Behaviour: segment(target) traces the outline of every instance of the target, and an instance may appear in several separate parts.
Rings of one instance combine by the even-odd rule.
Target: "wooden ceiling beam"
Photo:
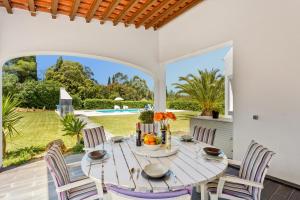
[[[153,3],[157,1],[158,0],[149,0],[135,13],[134,13],[132,17],[128,20],[128,24],[130,24],[134,23],[134,21],[150,7],[154,4]],[[167,1],[169,0],[165,0]]]
[[[81,0],[73,0],[73,2],[70,15],[69,16],[71,21],[74,21],[76,15],[80,4]]]
[[[29,10],[31,14],[31,16],[36,16],[36,11],[35,4],[34,0],[28,0],[28,4]]]
[[[195,6],[200,3],[204,1],[202,0],[196,0],[190,3],[185,7],[177,11],[172,15],[171,15],[167,18],[154,26],[154,28],[155,30],[162,27],[163,26],[182,14]]]
[[[130,1],[124,8],[118,16],[113,22],[114,26],[116,26],[126,15],[128,11],[132,9],[136,2],[139,2],[135,0],[130,0]]]
[[[12,14],[13,14],[12,7],[9,1],[10,0],[3,0],[3,4],[7,11],[7,13]]]
[[[181,1],[183,0],[179,0],[174,4],[172,5],[160,15],[155,18],[151,21],[145,25],[146,30],[147,29],[153,26],[153,25],[167,17],[174,12],[174,11],[182,6],[186,5],[187,4],[187,0]]]
[[[118,5],[119,4],[121,0],[112,0],[112,1],[104,13],[101,18],[102,23],[106,21]]]
[[[92,3],[90,8],[86,16],[86,22],[89,23],[94,16],[94,15],[96,11],[99,7],[103,0],[94,0]]]
[[[57,12],[58,6],[58,0],[52,0],[51,5],[51,9],[52,19],[56,19]]]
[[[150,12],[139,21],[136,26],[138,28],[142,25],[149,19],[158,13],[161,9],[172,1],[173,0],[165,0],[161,2],[158,6],[153,8],[151,12]]]

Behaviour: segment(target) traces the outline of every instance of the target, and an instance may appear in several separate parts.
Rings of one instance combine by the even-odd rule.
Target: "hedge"
[[[173,101],[168,101],[167,104],[167,108],[171,109],[182,110],[199,111],[201,111],[201,108],[198,102],[191,100],[187,101],[179,100],[175,100]]]
[[[143,108],[148,104],[153,104],[153,102],[151,101],[118,101],[106,99],[88,99],[84,100],[84,109],[113,109],[115,104],[121,107],[125,105],[129,107],[130,108]]]

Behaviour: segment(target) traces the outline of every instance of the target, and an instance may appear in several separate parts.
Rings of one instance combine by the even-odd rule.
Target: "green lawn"
[[[7,151],[9,152],[7,157],[4,161],[4,166],[15,164],[20,164],[40,154],[44,151],[45,146],[51,141],[58,139],[62,139],[68,148],[72,147],[76,142],[75,138],[71,138],[70,136],[63,136],[62,126],[59,118],[57,114],[53,111],[38,111],[34,112],[22,112],[23,118],[17,127],[21,134],[17,134],[11,137],[7,137]]]
[[[135,124],[138,120],[138,114],[132,114],[130,115],[110,116],[90,117],[91,121],[98,123],[104,126],[106,130],[115,135],[128,135],[135,132]],[[169,123],[171,124],[171,131],[174,132],[182,131],[186,132],[189,131],[189,118],[198,114],[200,114],[198,112],[194,112],[190,111],[192,112],[176,112],[177,120],[173,122]]]
[[[58,115],[53,111],[37,111],[35,112],[22,112],[23,118],[17,127],[21,134],[16,135],[7,138],[7,150],[8,154],[4,160],[4,166],[17,165],[24,163],[35,157],[41,156],[45,149],[45,146],[51,141],[58,139],[62,139],[67,147],[68,148],[73,147],[76,143],[75,137],[63,136],[62,126]],[[135,132],[135,124],[138,120],[138,114],[134,114],[132,115],[109,116],[91,117],[91,121],[98,123],[104,126],[106,130],[115,135],[128,135]],[[173,133],[180,131],[189,131],[189,118],[199,113],[195,112],[176,112],[177,120],[171,123],[171,129]]]

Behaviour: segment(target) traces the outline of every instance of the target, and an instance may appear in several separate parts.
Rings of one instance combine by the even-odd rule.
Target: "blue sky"
[[[134,68],[121,64],[113,62],[100,60],[96,59],[80,57],[68,56],[63,56],[63,59],[78,62],[82,64],[82,65],[90,67],[94,73],[94,78],[101,84],[105,84],[106,86],[108,79],[108,77],[118,72],[121,72],[128,75],[129,77],[130,78],[136,75],[146,80],[148,85],[151,90],[153,90],[154,84],[153,80],[152,80],[151,76],[150,76],[143,72]],[[43,76],[47,69],[49,67],[55,64],[57,59],[59,56],[48,55],[45,55],[41,56],[37,56],[38,74],[38,78],[43,80]]]
[[[224,63],[223,59],[226,54],[231,47],[223,47],[225,48],[218,49],[211,52],[207,53],[201,55],[183,59],[167,65],[167,69],[166,78],[168,90],[175,90],[172,84],[178,81],[179,76],[185,76],[190,73],[197,73],[197,69],[208,69],[215,68],[219,69],[223,74],[224,70]],[[148,75],[143,72],[131,67],[121,64],[112,62],[89,58],[69,56],[63,56],[63,60],[69,60],[81,63],[82,64],[91,68],[94,73],[94,78],[101,84],[107,84],[108,77],[118,72],[126,73],[130,78],[136,75],[146,80],[148,85],[152,91],[154,87],[154,83],[152,78]],[[38,72],[38,78],[42,80],[45,72],[46,72],[47,68],[55,64],[57,59],[60,56],[52,55],[45,55],[41,56],[37,56]]]
[[[197,73],[197,69],[203,70],[204,69],[219,69],[222,74],[224,74],[224,62],[223,58],[227,53],[230,50],[231,46],[227,46],[229,47],[224,47],[207,53],[196,56],[194,56],[187,58],[171,63],[167,65],[166,79],[167,85],[168,90],[172,90],[176,91],[176,90],[172,84],[178,82],[178,78],[181,76],[185,76],[188,74],[195,74]]]

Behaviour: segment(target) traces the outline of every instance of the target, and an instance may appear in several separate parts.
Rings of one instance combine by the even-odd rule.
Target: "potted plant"
[[[144,134],[149,133],[155,133],[156,129],[155,131],[154,118],[154,111],[150,110],[145,110],[147,111],[142,111],[139,116],[139,119],[141,123],[139,124],[142,126],[140,126],[142,133],[142,139],[144,136]]]
[[[217,105],[213,107],[212,112],[212,118],[214,119],[218,119],[219,117],[220,109],[221,111],[220,105]]]
[[[161,112],[156,112],[154,115],[154,120],[160,123],[160,128],[162,135],[162,144],[165,144],[166,139],[165,136],[166,138],[166,133],[169,126],[169,120],[174,120],[175,122],[176,118],[176,117],[174,113],[170,112],[165,112],[167,113]]]
[[[153,124],[154,120],[154,111],[150,110],[146,110],[148,111],[142,111],[139,116],[139,119],[141,123],[146,124]]]

